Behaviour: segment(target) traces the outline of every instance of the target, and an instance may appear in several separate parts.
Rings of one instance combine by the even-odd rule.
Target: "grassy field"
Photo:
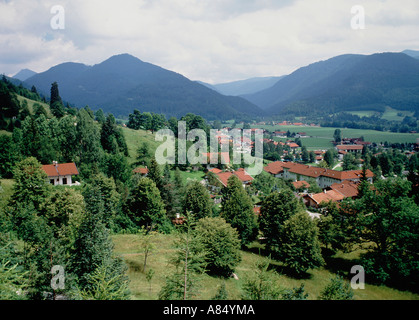
[[[13,188],[14,180],[12,179],[0,179],[0,208],[3,208],[7,203],[9,199],[13,192]]]
[[[386,107],[386,111],[383,114],[381,118],[390,121],[403,121],[404,117],[409,116],[413,116],[414,112],[395,110],[397,109],[393,109],[390,107]]]
[[[195,180],[200,181],[205,178],[205,175],[203,171],[189,171],[191,172],[184,171],[180,171],[180,174],[185,185],[189,182]],[[172,173],[173,175],[173,172]]]
[[[139,235],[114,235],[115,253],[121,256],[129,266],[128,275],[130,279],[130,288],[133,300],[153,300],[158,298],[158,294],[165,280],[165,276],[174,270],[168,262],[169,257],[173,252],[172,244],[175,239],[173,235],[157,235],[154,240],[155,251],[148,258],[146,272],[151,268],[155,273],[150,282],[146,278],[143,268],[144,255],[141,251]],[[335,272],[340,271],[348,274],[352,266],[356,264],[355,260],[358,256],[359,252],[348,254],[339,253],[330,258],[326,267],[310,271],[307,279],[296,279],[281,273],[283,266],[278,262],[271,260],[270,268],[278,272],[276,279],[277,284],[285,289],[291,289],[304,283],[305,291],[309,294],[308,299],[316,300],[331,278],[335,276]],[[225,281],[229,301],[241,299],[241,290],[245,277],[254,271],[256,261],[265,258],[258,254],[259,244],[255,242],[248,251],[242,251],[242,261],[235,270],[238,280],[232,278],[226,279],[203,275],[200,284],[200,293],[195,299],[209,300],[215,295],[219,286]],[[414,293],[401,291],[383,286],[377,286],[366,283],[364,290],[354,290],[354,298],[358,300],[419,300],[419,295]]]
[[[257,126],[257,127],[266,129],[270,131],[288,131],[297,133],[300,132],[304,132],[310,137],[301,139],[303,145],[307,147],[309,150],[322,149],[326,149],[334,147],[333,146],[332,142],[335,129],[340,129],[342,138],[358,138],[362,136],[365,138],[365,141],[380,143],[387,141],[390,143],[414,143],[419,138],[419,134],[403,133],[384,132],[372,130],[323,127],[286,126],[276,126],[267,125],[263,126]]]
[[[376,111],[370,110],[372,111],[348,111],[348,113],[359,116],[360,117],[369,117],[374,115],[377,116],[381,116],[382,119],[390,121],[396,121],[400,122],[403,121],[404,117],[408,116],[412,116],[414,114],[413,112],[397,110],[387,106],[384,112],[382,113]]]
[[[45,103],[37,101],[32,100],[22,96],[18,95],[17,97],[19,102],[21,103],[24,101],[26,101],[28,103],[28,107],[31,113],[33,113],[34,112],[33,107],[33,105],[37,103],[38,104],[43,106],[47,113],[49,117],[52,117],[52,113],[51,113],[49,105]]]
[[[156,149],[161,143],[155,140],[155,135],[149,132],[142,130],[134,130],[129,128],[123,127],[123,131],[126,141],[128,148],[129,154],[128,161],[130,165],[135,162],[137,155],[137,151],[140,146],[145,142],[149,145],[151,151],[154,155]]]

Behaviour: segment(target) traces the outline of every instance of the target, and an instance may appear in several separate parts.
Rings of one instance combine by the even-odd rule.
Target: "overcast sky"
[[[219,83],[261,76],[278,76],[288,74],[303,66],[341,54],[352,53],[369,54],[388,51],[397,52],[407,49],[419,50],[419,0],[413,0],[200,0],[121,0],[115,1],[93,0],[0,0],[0,72],[11,76],[26,67],[40,73],[59,63],[71,61],[94,65],[116,54],[129,53],[143,60],[182,74],[190,79]],[[361,5],[365,12],[365,29],[352,29],[351,21],[358,22],[359,10],[351,14],[351,8],[357,5]],[[64,10],[64,29],[51,28],[51,19],[59,27],[62,23],[50,9],[59,4]]]

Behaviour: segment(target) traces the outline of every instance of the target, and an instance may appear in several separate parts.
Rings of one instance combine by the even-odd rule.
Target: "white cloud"
[[[120,1],[78,0],[64,0],[60,3],[65,9],[65,30],[51,30],[50,23],[52,6],[58,4],[55,0],[39,1],[10,0],[0,2],[0,72],[15,73],[22,68],[30,68],[39,72],[59,63],[73,61],[91,64],[99,63],[114,54],[129,53],[141,59],[180,73],[190,78],[211,82],[221,82],[256,76],[279,75],[290,73],[299,67],[343,53],[370,53],[386,51],[401,51],[405,49],[419,49],[419,40],[416,36],[419,30],[419,2],[415,0],[385,0],[356,1],[340,0],[312,1],[294,0],[129,0]],[[364,5],[366,14],[366,30],[351,30],[350,23],[352,16],[350,10],[353,5]]]

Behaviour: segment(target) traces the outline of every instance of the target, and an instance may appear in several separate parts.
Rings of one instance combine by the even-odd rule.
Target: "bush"
[[[337,277],[331,279],[328,285],[324,288],[319,297],[320,300],[352,300],[354,294],[352,289],[349,284],[345,283],[345,282],[342,277],[338,276],[335,276]]]

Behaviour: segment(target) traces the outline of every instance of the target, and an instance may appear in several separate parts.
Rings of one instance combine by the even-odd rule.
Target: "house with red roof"
[[[229,152],[221,152],[217,153],[203,153],[203,156],[207,158],[207,164],[222,164],[229,165],[230,163],[230,157]]]
[[[339,202],[343,200],[344,196],[338,192],[334,190],[327,190],[329,191],[324,190],[326,191],[320,193],[314,194],[308,194],[306,197],[305,195],[306,205],[317,208],[321,205],[330,202],[330,201],[335,202]]]
[[[286,144],[292,149],[296,149],[300,147],[299,145],[294,142],[290,142]]]
[[[218,169],[214,168],[215,169],[208,170],[214,174],[225,188],[228,184],[228,179],[233,175],[237,176],[242,183],[244,188],[245,187],[250,184],[255,179],[249,175],[245,170],[245,169],[241,168],[236,171],[226,171],[224,172]]]
[[[336,146],[336,148],[338,151],[351,152],[355,153],[362,152],[362,151],[364,147],[363,145],[340,145]]]
[[[75,185],[80,184],[77,182],[73,184],[72,179],[73,176],[79,175],[79,172],[75,164],[76,163],[68,163],[60,164],[55,161],[50,165],[42,165],[42,168],[46,173],[48,177],[48,181],[53,185],[68,185],[70,186]]]
[[[310,184],[306,181],[302,180],[303,181],[298,181],[292,182],[293,185],[296,190],[304,190],[305,193],[307,189],[310,188]]]
[[[337,183],[330,186],[330,190],[325,190],[324,192],[316,194],[309,194],[304,197],[306,205],[317,208],[323,203],[331,202],[329,201],[340,203],[343,199],[350,198],[355,199],[358,195],[358,188],[359,184],[355,182],[349,180],[345,180],[345,181],[341,183]]]
[[[133,173],[136,174],[140,174],[140,175],[145,177],[147,176],[149,171],[147,167],[143,168],[145,167],[138,167],[134,169],[133,168]]]

